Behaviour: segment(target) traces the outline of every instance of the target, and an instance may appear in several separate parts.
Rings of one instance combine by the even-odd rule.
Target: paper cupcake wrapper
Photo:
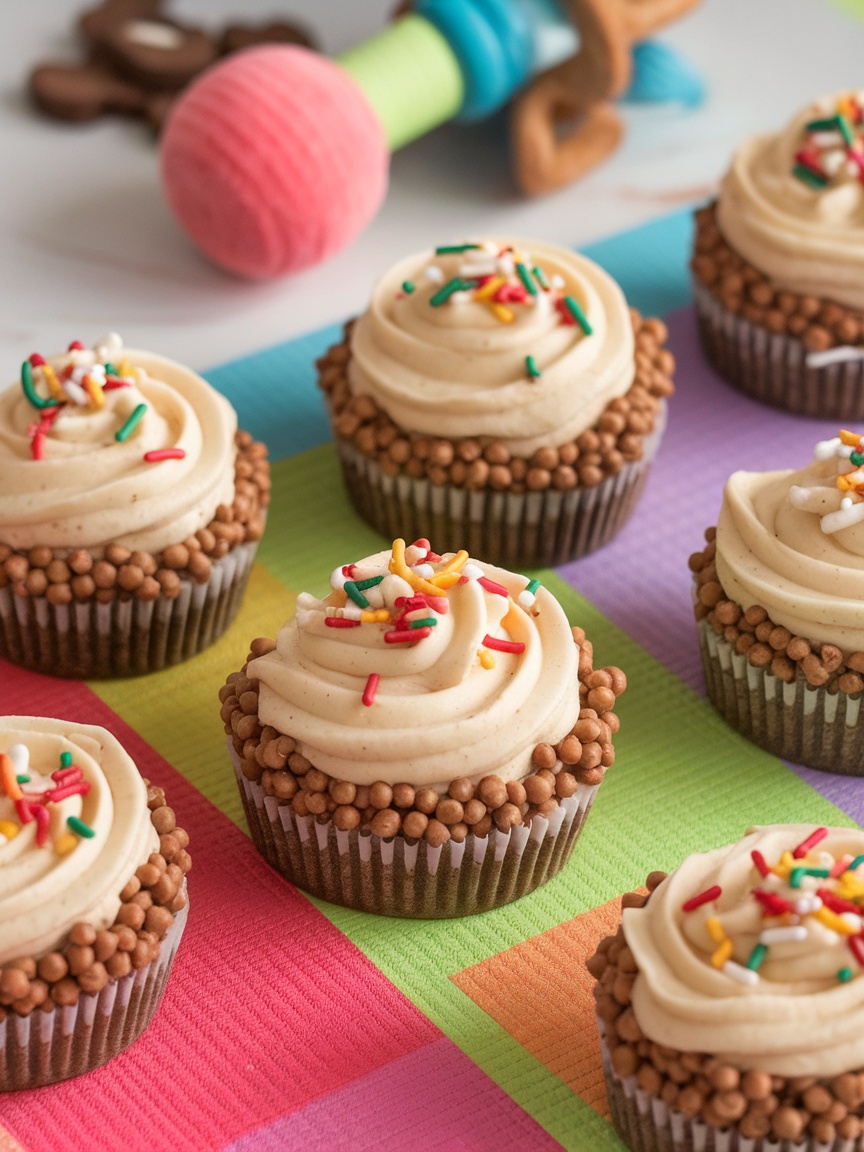
[[[159,957],[149,965],[108,984],[99,994],[81,994],[76,1004],[45,1012],[38,1008],[26,1017],[9,1014],[0,1023],[0,1092],[35,1088],[83,1074],[106,1063],[134,1042],[146,1029],[158,1008],[185,925],[188,913],[188,904],[178,913],[161,943]]]
[[[329,902],[364,911],[409,918],[440,919],[469,915],[499,907],[531,892],[553,877],[565,864],[585,822],[599,785],[580,788],[575,795],[562,801],[548,817],[535,816],[529,826],[519,826],[504,834],[494,828],[485,838],[469,834],[461,844],[451,841],[435,849],[422,840],[411,844],[401,835],[387,840],[375,835],[337,830],[331,820],[320,824],[312,817],[299,817],[287,803],[282,805],[243,775],[238,757],[229,746],[253,843],[268,863],[299,888]]]
[[[713,366],[724,379],[761,402],[802,415],[848,422],[864,419],[864,348],[835,348],[822,353],[811,353],[799,339],[784,333],[773,333],[731,312],[701,283],[694,281],[693,286],[702,346]]]
[[[18,596],[8,586],[0,590],[0,655],[14,663],[44,673],[73,678],[105,678],[150,673],[181,662],[202,651],[225,631],[238,612],[258,544],[252,541],[235,548],[213,563],[209,581],[199,585],[188,579],[181,580],[181,592],[174,600],[161,596],[151,601],[118,598],[104,605],[94,599],[56,606],[43,597]]]
[[[864,1152],[864,1137],[853,1139],[837,1138],[828,1144],[811,1139],[795,1142],[764,1137],[752,1138],[743,1136],[733,1128],[720,1129],[668,1107],[659,1097],[651,1096],[638,1087],[635,1077],[619,1078],[613,1068],[601,1028],[601,1046],[608,1101],[614,1127],[631,1152]]]
[[[438,551],[455,551],[461,548],[499,567],[545,567],[559,565],[592,552],[609,542],[629,519],[642,493],[665,426],[666,406],[662,405],[653,431],[645,440],[642,460],[625,464],[617,475],[608,477],[594,488],[578,488],[565,492],[550,489],[520,493],[487,489],[476,491],[453,485],[435,485],[427,478],[415,478],[402,474],[392,476],[382,471],[377,462],[361,453],[351,441],[336,436],[347,492],[357,512],[386,538],[430,539]]]
[[[789,685],[766,670],[754,667],[704,620],[698,624],[701,652],[709,700],[731,726],[753,742],[779,757],[814,768],[845,775],[864,776],[864,719],[861,715],[861,697],[810,686],[801,673]]]

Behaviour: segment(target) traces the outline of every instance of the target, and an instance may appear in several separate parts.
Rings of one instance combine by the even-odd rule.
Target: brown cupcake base
[[[185,924],[188,911],[188,904],[175,917],[161,944],[158,960],[107,985],[97,994],[81,994],[75,1004],[52,1007],[50,1011],[35,1010],[27,1016],[7,1015],[0,1022],[0,1092],[35,1088],[81,1075],[106,1063],[133,1043],[148,1027],[160,1003]]]
[[[645,486],[665,426],[666,406],[662,401],[653,432],[645,438],[642,459],[624,464],[621,471],[593,486],[561,491],[551,488],[520,493],[487,489],[472,491],[456,485],[435,485],[426,477],[415,478],[404,474],[390,475],[346,438],[336,437],[347,491],[356,512],[386,538],[430,539],[441,552],[463,549],[499,567],[553,567],[589,554],[609,542],[629,520]]]
[[[810,685],[800,672],[792,682],[784,682],[768,669],[755,667],[723,637],[716,635],[706,619],[698,623],[700,646],[708,696],[711,702],[731,726],[754,743],[779,757],[824,771],[853,776],[864,776],[864,723],[861,716],[861,696]]]
[[[237,613],[252,567],[258,541],[238,545],[212,564],[209,579],[201,585],[187,578],[180,580],[180,592],[174,599],[161,595],[152,600],[118,597],[105,604],[94,599],[57,605],[45,597],[18,596],[10,586],[0,588],[0,656],[33,671],[70,678],[103,678],[145,674],[182,662],[204,650],[229,627]]]
[[[851,358],[820,364],[820,358],[844,353],[843,348],[811,353],[801,340],[784,332],[772,332],[727,309],[707,287],[694,279],[693,289],[702,346],[711,364],[725,380],[760,402],[801,415],[852,423],[864,419],[864,357],[857,355],[862,349],[848,349]]]
[[[435,849],[425,841],[411,842],[400,834],[390,840],[357,831],[338,831],[331,820],[321,824],[309,816],[298,816],[289,804],[279,804],[258,782],[247,780],[229,740],[229,748],[252,839],[261,855],[288,880],[316,897],[350,908],[392,916],[426,919],[440,919],[465,916],[499,907],[530,893],[558,873],[566,863],[590,811],[598,786],[580,787],[576,795],[566,799],[547,817],[535,816],[529,826],[515,826],[506,835],[494,828],[485,838],[469,834],[461,843],[451,840]]]

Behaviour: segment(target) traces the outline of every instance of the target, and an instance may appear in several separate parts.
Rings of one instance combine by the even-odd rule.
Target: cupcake
[[[82,1074],[107,1062],[137,1039],[148,1025],[160,1002],[186,919],[187,834],[179,828],[161,790],[147,784],[114,736],[101,727],[43,718],[7,717],[0,719],[0,1085],[0,1092],[36,1087]]]
[[[222,715],[252,837],[261,854],[288,879],[320,898],[361,910],[420,919],[454,917],[498,907],[535,889],[564,867],[606,770],[614,762],[615,700],[627,683],[619,668],[593,669],[593,649],[580,629],[571,629],[560,605],[538,582],[470,559],[466,551],[440,556],[422,539],[407,547],[399,538],[390,549],[334,570],[326,599],[300,594],[295,617],[280,629],[276,641],[255,641],[249,662],[221,689]]]
[[[690,558],[695,580],[695,607],[709,699],[735,729],[773,754],[820,770],[864,776],[864,723],[859,712],[864,683],[864,440],[856,433],[842,431],[837,438],[817,444],[815,462],[797,472],[734,473],[727,483],[717,528],[706,531],[707,547]]]
[[[35,353],[22,365],[21,382],[0,393],[0,656],[36,671],[71,677],[113,677],[154,671],[196,655],[221,634],[236,615],[263,527],[270,486],[265,447],[236,428],[236,415],[226,400],[190,369],[150,353],[126,351],[114,334],[87,350],[76,340],[67,353],[47,361]]]
[[[375,289],[370,307],[319,363],[321,386],[326,394],[348,493],[358,513],[389,540],[400,534],[434,539],[442,549],[464,547],[494,564],[520,566],[557,565],[597,549],[613,537],[629,517],[643,487],[662,432],[674,361],[663,345],[667,335],[664,323],[629,311],[620,288],[600,267],[581,255],[541,243],[515,246],[486,241],[441,248],[408,258],[386,274]]]
[[[656,872],[647,879],[651,895],[626,895],[619,933],[602,941],[588,967],[598,980],[595,996],[602,1041],[604,1070],[613,1124],[628,1148],[641,1152],[690,1152],[694,1149],[768,1152],[858,1152],[864,1140],[864,870],[864,833],[857,829],[780,825],[752,828],[738,844],[690,857],[667,878]]]
[[[713,365],[726,380],[762,402],[805,415],[849,421],[864,419],[864,92],[823,98],[803,111],[780,133],[752,138],[738,150],[715,203],[698,212],[693,268],[695,298],[702,344]]]

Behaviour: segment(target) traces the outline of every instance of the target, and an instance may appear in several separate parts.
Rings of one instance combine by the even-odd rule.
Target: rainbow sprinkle
[[[864,110],[854,97],[847,95],[838,99],[833,114],[809,121],[804,127],[802,137],[794,156],[792,175],[810,188],[819,191],[838,185],[846,174],[851,174],[864,183]]]

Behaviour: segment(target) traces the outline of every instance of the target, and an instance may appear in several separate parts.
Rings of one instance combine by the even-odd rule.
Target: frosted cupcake
[[[856,433],[842,431],[838,437],[817,445],[815,462],[798,472],[734,473],[727,482],[718,527],[707,532],[708,547],[690,558],[696,582],[696,613],[709,698],[732,726],[759,745],[781,757],[827,771],[855,775],[864,775],[864,723],[859,713],[864,684],[864,440]]]
[[[618,935],[603,940],[588,967],[598,979],[595,995],[603,1045],[605,1075],[613,1123],[627,1146],[639,1152],[681,1152],[695,1148],[811,1152],[859,1150],[864,1132],[864,934],[864,834],[857,829],[782,825],[754,828],[735,846],[691,856],[665,880],[657,872],[648,878],[649,896],[627,895]]]
[[[0,394],[0,656],[41,672],[74,677],[107,677],[150,672],[194,656],[226,630],[239,606],[263,527],[270,486],[265,447],[237,429],[236,415],[228,402],[192,370],[153,354],[125,350],[114,334],[88,350],[75,341],[67,353],[49,360],[35,354],[22,364],[21,381]]]
[[[37,1087],[84,1073],[107,1062],[139,1037],[152,1019],[164,990],[186,919],[185,875],[189,869],[188,836],[177,824],[160,788],[149,787],[116,739],[103,728],[44,718],[6,717],[0,723],[0,1091]]]
[[[739,149],[724,180],[716,203],[698,213],[693,269],[702,343],[711,361],[725,379],[761,401],[801,414],[850,421],[864,418],[864,92],[849,92],[819,100],[799,114],[782,132],[753,138]]]
[[[615,700],[627,683],[619,668],[593,669],[593,650],[581,631],[570,627],[558,602],[538,582],[470,559],[465,551],[439,556],[421,539],[406,548],[401,538],[388,550],[333,571],[330,594],[322,600],[301,593],[294,618],[281,628],[276,641],[256,641],[248,664],[230,676],[220,695],[232,758],[254,842],[266,859],[296,885],[335,903],[390,915],[432,918],[459,916],[500,906],[535,889],[564,867],[605,772],[614,761]]]
[[[620,288],[600,267],[579,254],[537,242],[514,244],[486,240],[413,255],[390,270],[376,286],[368,309],[319,363],[349,496],[360,515],[390,539],[400,534],[432,538],[444,549],[462,546],[498,565],[558,565],[602,546],[621,528],[636,504],[661,435],[675,360],[665,348],[666,326],[629,310]]]

